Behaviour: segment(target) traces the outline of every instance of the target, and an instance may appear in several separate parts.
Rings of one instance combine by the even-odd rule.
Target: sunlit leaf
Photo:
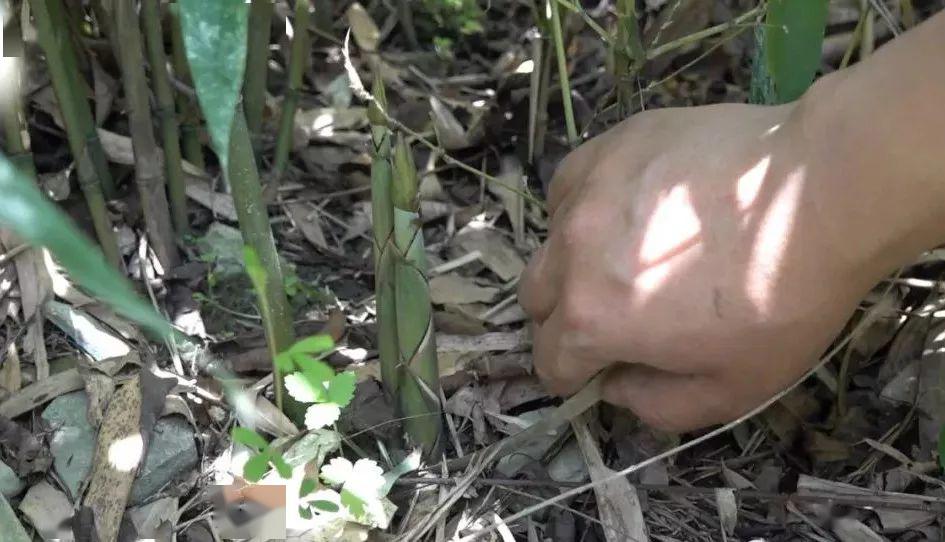
[[[231,432],[233,440],[258,451],[265,450],[268,446],[268,444],[264,438],[254,431],[244,427],[234,427]]]
[[[0,154],[0,191],[3,195],[3,201],[0,207],[0,226],[11,230],[32,245],[46,247],[69,272],[71,277],[96,298],[110,305],[119,313],[145,327],[157,336],[165,338],[171,331],[170,326],[154,309],[137,295],[129,282],[107,263],[101,251],[78,230],[72,221],[42,194],[34,183],[20,173],[4,155]]]
[[[340,494],[341,503],[346,506],[355,517],[359,517],[364,515],[366,501],[348,489],[343,489]]]
[[[228,153],[231,128],[242,85],[245,67],[248,11],[249,5],[245,0],[178,0],[184,43],[194,85],[214,148],[222,164],[228,164]]]
[[[764,28],[764,52],[767,68],[775,93],[775,100],[779,103],[794,101],[802,95],[810,85],[820,65],[823,39],[827,20],[828,6],[827,0],[813,0],[800,2],[795,0],[770,0]]]
[[[303,505],[299,505],[298,510],[299,516],[304,519],[311,519],[313,515],[309,507]]]
[[[385,496],[389,492],[396,480],[407,473],[415,470],[419,468],[421,463],[421,451],[418,449],[409,454],[404,460],[392,469],[383,475],[384,483],[378,492],[380,496]]]
[[[294,368],[294,364],[292,355],[288,352],[281,352],[275,356],[274,360],[277,367],[282,373],[286,373],[291,372]]]
[[[267,451],[262,453],[255,454],[245,463],[243,471],[244,477],[247,481],[256,482],[260,480],[268,469],[268,465],[270,455]]]
[[[303,353],[316,354],[326,352],[334,348],[334,342],[329,335],[315,335],[300,340],[291,346],[289,351],[293,353]]]
[[[338,486],[342,485],[351,477],[354,466],[347,458],[341,457],[335,457],[330,460],[328,464],[322,466],[320,473],[322,480],[328,484]]]
[[[369,500],[378,498],[380,489],[385,485],[384,473],[380,466],[372,459],[363,458],[356,461],[352,467],[352,471],[345,483],[345,488],[350,490],[365,500]]]
[[[322,403],[309,406],[305,415],[305,424],[308,429],[312,430],[321,428],[332,424],[337,421],[340,415],[340,409],[337,405],[330,403]]]
[[[313,403],[325,401],[326,395],[323,387],[314,383],[299,372],[286,375],[284,379],[284,386],[289,395],[297,401],[303,403]]]
[[[314,500],[309,502],[311,505],[320,510],[325,512],[332,513],[338,512],[340,509],[339,505],[331,501],[321,500]]]
[[[353,397],[356,385],[356,376],[354,372],[350,371],[345,371],[334,376],[330,381],[328,389],[328,401],[337,405],[342,408],[348,405]]]
[[[315,490],[317,486],[316,480],[309,478],[304,478],[300,485],[299,492],[299,496],[303,497],[307,495]]]
[[[306,354],[295,354],[293,359],[300,369],[312,382],[323,383],[329,382],[335,375],[335,371],[325,362],[316,359]]]

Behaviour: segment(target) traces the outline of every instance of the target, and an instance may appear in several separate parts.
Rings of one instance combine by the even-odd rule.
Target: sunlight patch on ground
[[[131,472],[137,467],[142,458],[144,449],[143,439],[140,433],[136,433],[117,440],[110,445],[108,452],[108,456],[109,464],[115,469],[121,472]]]

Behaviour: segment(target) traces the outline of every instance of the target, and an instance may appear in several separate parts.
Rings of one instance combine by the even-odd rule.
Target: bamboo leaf
[[[231,432],[231,436],[233,440],[258,451],[268,448],[268,442],[256,432],[244,427],[234,427]]]
[[[785,103],[796,100],[805,92],[812,82],[820,63],[822,46],[827,19],[828,5],[827,0],[773,0],[769,3],[764,32],[764,58],[774,91],[774,102]]]
[[[280,476],[285,479],[288,479],[292,477],[292,470],[290,466],[285,461],[282,456],[277,453],[272,455],[271,462],[275,467]]]
[[[245,67],[248,6],[243,0],[180,0],[180,18],[186,52],[195,88],[214,148],[222,164],[228,164],[228,153],[231,129],[242,85]]]
[[[348,405],[353,397],[356,385],[356,376],[354,372],[350,371],[345,371],[334,376],[329,383],[328,392],[328,401],[337,405],[342,408]]]
[[[303,497],[313,492],[316,488],[317,484],[315,480],[310,478],[304,478],[300,485],[299,492],[299,496]]]
[[[46,247],[69,272],[72,277],[93,296],[107,303],[124,316],[137,322],[158,336],[163,337],[171,332],[169,325],[154,309],[137,295],[129,282],[110,266],[106,262],[102,252],[80,233],[72,221],[53,204],[4,156],[0,153],[0,193],[4,193],[4,201],[0,208],[0,225],[13,231],[32,245]]]

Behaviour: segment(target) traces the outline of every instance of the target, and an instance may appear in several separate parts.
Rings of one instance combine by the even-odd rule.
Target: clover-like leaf
[[[385,485],[384,473],[383,470],[374,460],[363,458],[356,461],[353,466],[351,473],[345,483],[345,488],[349,489],[365,500],[378,498],[380,489]]]
[[[305,478],[300,482],[299,492],[299,496],[303,497],[307,495],[315,490],[317,486],[317,482],[311,478]]]
[[[294,365],[293,358],[292,354],[286,351],[280,353],[275,356],[274,361],[277,368],[283,373],[289,373],[294,369]]]
[[[298,513],[301,518],[306,519],[311,519],[313,516],[311,509],[307,506],[301,504],[298,508]]]
[[[332,424],[340,418],[340,409],[337,404],[329,403],[320,403],[309,406],[305,415],[305,425],[309,430],[313,430],[322,428]]]
[[[300,371],[304,373],[312,382],[323,383],[330,381],[335,375],[335,371],[325,362],[314,358],[307,354],[303,353],[294,353],[293,358],[300,368]]]
[[[234,427],[231,432],[231,435],[234,441],[259,451],[266,449],[269,445],[264,438],[254,431],[244,427]]]
[[[284,379],[285,388],[289,395],[299,402],[304,403],[313,403],[325,401],[326,393],[323,386],[319,384],[315,384],[308,378],[299,372],[286,375]]]
[[[340,494],[341,503],[347,507],[353,516],[359,517],[364,515],[366,501],[348,489],[343,489]]]
[[[322,480],[331,485],[340,486],[344,484],[351,476],[355,466],[347,459],[343,457],[334,457],[327,464],[322,466],[320,473]]]
[[[243,471],[243,476],[247,481],[254,482],[258,482],[263,476],[268,469],[268,465],[270,456],[270,452],[263,452],[252,456],[245,464]]]
[[[353,397],[356,385],[356,376],[354,372],[350,371],[345,371],[334,376],[329,383],[328,392],[328,401],[337,405],[342,408],[348,405]]]
[[[330,335],[316,335],[299,340],[290,347],[289,351],[294,354],[298,353],[317,354],[329,351],[334,347],[334,342]]]

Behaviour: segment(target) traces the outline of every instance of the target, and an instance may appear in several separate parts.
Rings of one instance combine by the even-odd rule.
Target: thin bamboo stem
[[[255,252],[265,273],[264,291],[260,293],[260,305],[267,309],[262,311],[269,349],[274,360],[276,354],[287,350],[294,343],[294,333],[292,325],[292,317],[285,291],[281,265],[269,221],[269,217],[262,195],[262,190],[249,132],[242,109],[238,107],[235,113],[229,144],[227,178],[231,188],[240,228],[244,243]],[[283,374],[274,364],[273,369],[277,403],[291,418],[296,419],[304,415],[304,406],[290,398],[283,398]]]
[[[114,5],[115,9],[114,19],[119,42],[122,46],[119,54],[136,166],[135,176],[149,239],[162,266],[167,272],[179,263],[163,179],[161,157],[155,138],[149,103],[148,85],[145,77],[143,43],[133,0],[117,0]]]
[[[53,13],[61,8],[59,0],[30,0],[37,29],[38,40],[46,56],[46,63],[63,119],[70,149],[77,164],[79,182],[89,208],[97,238],[108,262],[116,268],[122,268],[122,262],[105,202],[104,185],[112,181],[107,166],[101,168],[98,160],[92,159],[96,155],[95,148],[101,151],[101,146],[94,128],[90,109],[83,96],[77,94],[80,88],[74,51],[69,40],[63,36],[64,30],[55,26]]]
[[[633,82],[636,75],[642,67],[647,57],[643,47],[636,10],[635,0],[618,0],[617,6],[618,12],[617,21],[618,27],[616,44],[613,49],[614,59],[614,68],[618,100],[621,116],[627,116],[632,109]]]
[[[294,31],[289,61],[287,86],[283,103],[279,131],[277,136],[273,167],[274,178],[277,182],[282,176],[288,164],[289,153],[292,145],[295,113],[298,106],[300,92],[304,73],[308,59],[310,39],[308,29],[311,11],[310,0],[297,0],[295,12]]]
[[[158,0],[141,0],[141,20],[144,30],[151,69],[151,76],[158,108],[164,153],[164,161],[172,219],[177,235],[182,236],[189,232],[185,178],[183,173],[179,131],[174,97],[167,70],[167,56],[165,51]]]
[[[199,109],[194,99],[182,92],[176,92],[176,98],[177,110],[180,121],[179,125],[183,155],[186,160],[202,170],[206,169],[202,146],[200,138],[200,116]],[[169,11],[171,18],[171,30],[172,64],[175,76],[189,86],[193,86],[185,51],[179,16],[176,5],[171,5]]]
[[[268,70],[269,50],[271,35],[271,24],[274,2],[270,0],[252,0],[249,16],[248,41],[244,87],[244,106],[246,114],[247,125],[254,140],[258,142],[262,128],[265,105]]]
[[[558,66],[559,81],[561,90],[568,141],[571,146],[576,146],[579,142],[579,137],[577,132],[572,103],[567,61],[560,15],[560,8],[556,0],[547,0],[550,7],[552,21],[551,26]]]

